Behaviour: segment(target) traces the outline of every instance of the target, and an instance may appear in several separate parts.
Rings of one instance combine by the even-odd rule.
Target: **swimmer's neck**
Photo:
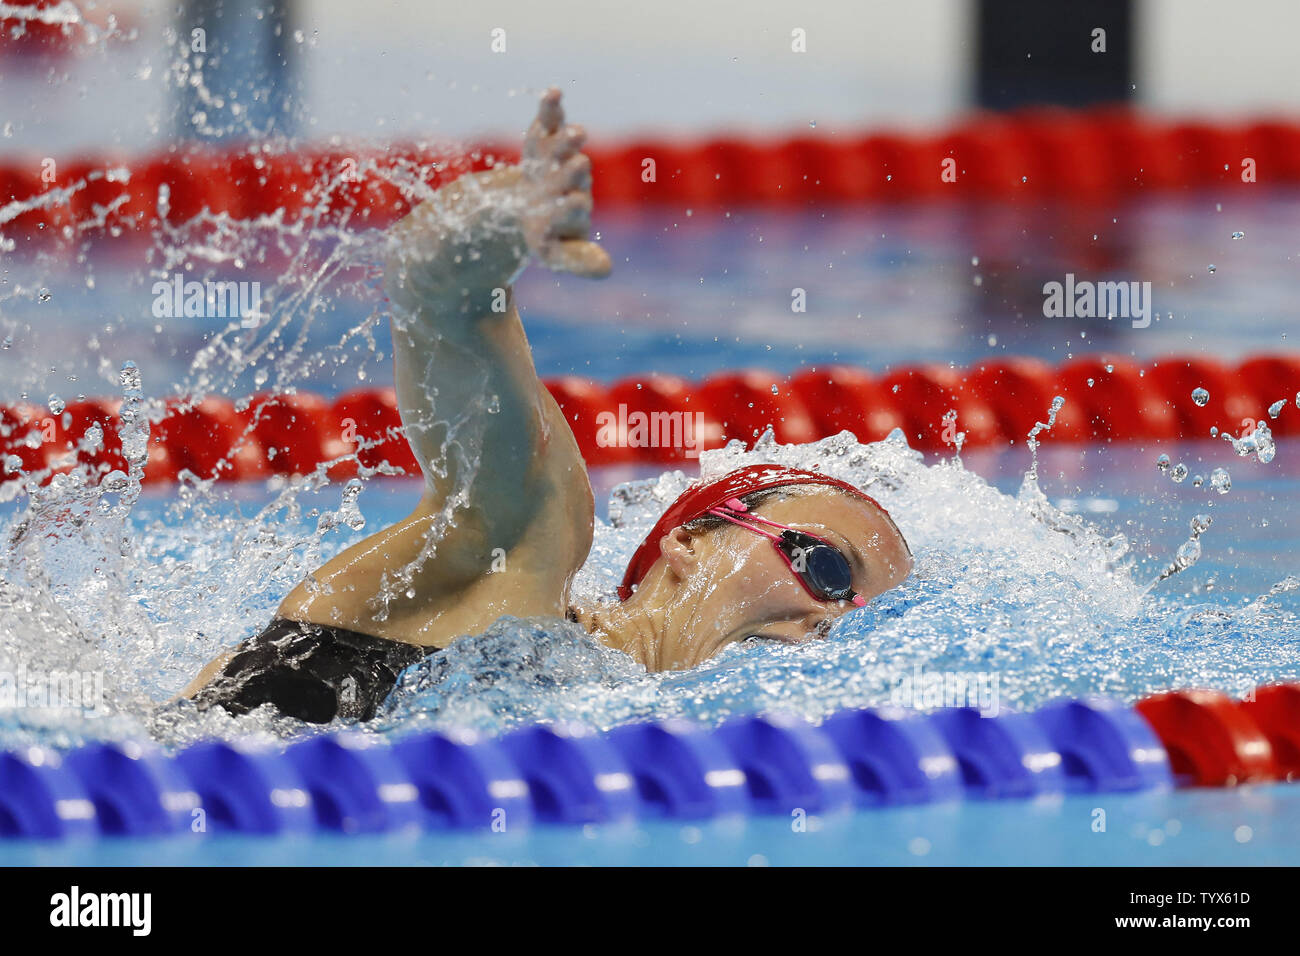
[[[655,615],[645,610],[645,603],[634,599],[629,602],[606,604],[591,608],[573,607],[572,611],[578,623],[594,637],[609,647],[626,653],[649,671],[662,670],[662,663],[659,659],[662,643],[658,636],[662,633],[663,622],[655,619]]]

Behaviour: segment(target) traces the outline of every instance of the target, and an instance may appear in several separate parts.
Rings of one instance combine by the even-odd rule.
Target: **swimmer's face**
[[[851,601],[819,601],[806,590],[768,538],[731,524],[693,534],[680,527],[661,541],[661,554],[672,584],[671,605],[664,609],[665,628],[658,660],[661,669],[688,669],[712,657],[726,646],[754,637],[792,644],[823,638],[836,618],[855,608]],[[789,496],[763,502],[753,512],[770,520],[824,538],[842,553],[852,568],[853,589],[868,601],[903,582],[912,568],[912,560],[903,538],[885,515],[871,503],[828,487],[793,488]]]

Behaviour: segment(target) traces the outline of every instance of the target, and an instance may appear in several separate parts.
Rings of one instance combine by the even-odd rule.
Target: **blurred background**
[[[1300,6],[1283,0],[1117,0],[1110,2],[1035,3],[1030,0],[915,0],[906,4],[852,0],[751,0],[740,14],[731,4],[666,0],[647,6],[568,0],[429,4],[408,0],[240,0],[164,3],[103,0],[96,2],[30,4],[45,10],[76,10],[106,37],[100,42],[54,42],[39,25],[5,17],[0,73],[5,130],[0,149],[75,150],[115,145],[142,150],[199,132],[185,128],[198,94],[176,72],[177,44],[191,24],[206,24],[211,54],[226,58],[222,79],[248,79],[282,62],[284,96],[293,104],[283,131],[315,137],[516,134],[529,111],[512,100],[556,83],[565,89],[571,111],[598,136],[711,134],[721,129],[765,133],[842,126],[932,127],[951,122],[976,105],[1008,106],[1025,101],[1084,102],[1077,90],[1092,87],[1096,97],[1128,99],[1152,111],[1212,118],[1293,111],[1300,82],[1294,39],[1300,31]],[[1070,40],[1071,30],[1108,29],[1107,62]],[[1006,96],[992,96],[980,81],[991,72],[1020,78]],[[807,30],[807,56],[790,56],[791,29]],[[493,48],[493,30],[504,30],[504,52]],[[222,93],[209,72],[208,91]]]
[[[386,0],[212,0],[166,4],[111,0],[51,3],[10,0],[0,17],[0,165],[0,231],[7,284],[0,286],[0,398],[112,390],[122,359],[137,361],[150,395],[203,386],[190,364],[223,324],[209,319],[154,319],[148,286],[188,258],[111,242],[48,253],[4,211],[44,160],[107,165],[203,145],[218,150],[264,145],[282,155],[313,148],[388,150],[390,144],[431,139],[516,144],[545,86],[561,86],[569,118],[589,128],[592,150],[614,150],[626,142],[691,143],[731,136],[772,143],[789,136],[829,146],[877,131],[924,138],[974,122],[994,142],[1001,134],[981,116],[1039,110],[1133,110],[1145,120],[1238,126],[1261,120],[1293,121],[1298,117],[1300,5],[1278,0],[1117,0],[1071,3],[994,0],[798,3],[757,0],[744,6],[666,0],[649,6],[584,2],[435,4]],[[1115,196],[980,197],[960,202],[918,195],[905,202],[713,203],[705,207],[673,199],[598,203],[595,227],[617,264],[610,280],[595,284],[530,270],[518,289],[542,375],[576,374],[606,381],[658,370],[696,377],[747,364],[787,373],[810,364],[845,361],[880,373],[908,360],[969,364],[991,355],[1024,354],[1055,362],[1098,350],[1144,358],[1181,351],[1230,359],[1283,349],[1294,318],[1296,184],[1264,170],[1259,188],[1150,188]],[[1153,283],[1155,321],[1143,330],[1123,321],[1047,319],[1042,314],[1042,285],[1067,275]],[[298,329],[307,351],[336,342],[376,307],[377,287],[343,283]],[[391,377],[382,347],[349,360],[301,363],[291,382],[331,394]],[[1084,135],[1062,140],[1066,159],[1124,147]],[[208,386],[231,393],[259,385],[251,372]],[[191,270],[229,279],[233,260],[195,264]],[[807,310],[791,320],[791,293],[807,292]],[[1173,162],[1186,159],[1178,139],[1166,151]]]

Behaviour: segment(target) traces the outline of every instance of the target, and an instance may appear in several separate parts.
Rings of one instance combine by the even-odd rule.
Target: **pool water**
[[[650,675],[559,621],[508,622],[455,643],[440,674],[413,668],[368,732],[393,739],[416,730],[469,726],[494,734],[538,720],[576,719],[602,730],[642,718],[685,717],[712,726],[738,714],[789,709],[817,720],[842,708],[880,705],[915,667],[996,675],[1000,707],[1028,709],[1060,696],[1099,693],[1127,701],[1169,687],[1208,686],[1239,695],[1257,684],[1300,679],[1297,464],[1284,438],[1272,463],[1237,457],[1226,443],[1070,447],[1045,434],[1034,486],[1026,447],[926,460],[897,439],[865,447],[843,435],[806,447],[764,445],[755,457],[821,468],[864,486],[893,511],[919,559],[908,583],[843,619],[824,643],[733,648],[693,672]],[[1277,191],[1250,201],[1188,195],[1104,210],[917,207],[793,213],[764,210],[659,210],[599,223],[617,267],[611,280],[593,284],[531,270],[517,289],[541,372],[607,379],[653,370],[696,376],[752,363],[783,371],[832,360],[879,368],[918,359],[965,363],[992,355],[1029,354],[1056,361],[1104,349],[1145,358],[1180,351],[1226,358],[1287,348],[1295,195]],[[309,480],[230,486],[111,491],[63,485],[4,503],[5,563],[0,579],[0,669],[74,668],[104,675],[104,710],[89,716],[16,708],[0,711],[0,745],[74,746],[86,740],[148,738],[169,750],[208,736],[293,738],[317,730],[258,714],[239,719],[167,702],[205,662],[260,628],[286,591],[329,555],[410,511],[419,483],[375,478],[348,489]],[[816,830],[794,834],[784,819],[566,830],[544,827],[522,834],[251,842],[232,838],[51,847],[0,846],[0,860],[196,861],[875,862],[1276,862],[1300,829],[1296,790],[1281,786],[1217,793],[1181,793],[889,810],[825,819]],[[331,393],[391,381],[389,346],[374,274],[361,249],[356,261],[301,289],[286,280],[274,335],[222,333],[211,320],[155,320],[148,314],[150,268],[130,251],[73,269],[41,259],[15,262],[0,298],[5,400],[117,393],[121,363],[135,361],[150,397],[196,389],[234,396],[277,386]],[[594,473],[601,521],[591,559],[575,585],[579,600],[607,600],[633,546],[688,476],[629,470]],[[1146,330],[1111,321],[1043,319],[1041,284],[1069,273],[1154,282],[1160,318]],[[1229,469],[1231,491],[1174,482],[1155,467],[1160,453],[1200,474]],[[1200,514],[1212,519],[1196,564],[1156,585]],[[737,448],[706,453],[700,465],[711,474],[751,460]],[[1090,830],[1092,808],[1113,808],[1105,835]],[[806,289],[810,309],[791,320],[791,289]],[[607,506],[614,485],[640,480]]]
[[[1294,472],[1286,443],[1268,466],[1233,458],[1225,442],[1168,448],[1194,470],[1229,464],[1235,479],[1228,495],[1169,481],[1153,464],[1153,448],[1046,447],[1038,465],[1047,505],[1020,489],[1027,452],[1015,450],[928,463],[899,440],[863,446],[843,436],[812,445],[706,452],[700,462],[712,473],[753,457],[824,466],[873,490],[894,514],[917,554],[916,570],[905,584],[841,619],[827,640],[804,645],[735,646],[692,671],[651,674],[562,621],[503,620],[483,634],[458,640],[433,666],[416,664],[366,732],[396,738],[414,730],[468,728],[495,734],[535,721],[575,720],[603,730],[637,719],[683,717],[712,726],[738,714],[790,709],[816,721],[844,708],[883,705],[915,669],[991,675],[1001,708],[1032,709],[1058,697],[1100,694],[1128,701],[1159,690],[1202,685],[1240,696],[1259,684],[1300,679],[1300,585],[1292,574],[1297,534]],[[282,596],[317,561],[408,512],[419,494],[419,483],[376,479],[356,499],[363,527],[329,519],[345,497],[337,484],[292,497],[252,486],[216,487],[212,502],[146,493],[128,519],[130,554],[105,583],[103,541],[84,530],[48,534],[23,552],[57,572],[37,594],[84,632],[105,634],[100,645],[60,633],[57,621],[27,614],[18,599],[5,609],[17,653],[32,659],[81,661],[80,670],[104,670],[108,698],[104,712],[83,718],[19,710],[0,715],[0,744],[13,745],[147,736],[170,748],[207,736],[302,735],[303,725],[259,715],[198,714],[186,703],[160,707],[208,660],[262,626]],[[629,554],[657,513],[654,497],[630,506],[623,494],[617,527],[603,506],[591,558],[574,586],[579,601],[608,600]],[[1187,536],[1190,515],[1211,516],[1200,562],[1168,580],[1152,585]],[[679,472],[632,486],[671,497],[688,478]],[[594,476],[599,490],[629,474],[600,471]],[[31,573],[27,565],[13,565],[12,579]]]
[[[1058,363],[1073,355],[1112,351],[1141,358],[1190,353],[1234,361],[1247,354],[1292,349],[1293,224],[1300,213],[1300,192],[1264,188],[1251,196],[1168,195],[1106,207],[1048,204],[1014,207],[943,203],[809,209],[597,209],[595,227],[614,261],[610,278],[591,282],[532,268],[518,281],[517,295],[541,376],[576,374],[605,381],[646,372],[672,372],[692,379],[751,364],[784,372],[838,361],[879,371],[908,361],[968,364],[983,358],[1025,354]],[[151,282],[171,274],[160,263],[221,279],[230,269],[223,257],[206,263],[202,246],[177,257],[126,242],[71,268],[64,260],[8,258],[9,284],[0,288],[0,339],[11,339],[0,359],[7,394],[116,394],[116,371],[127,357],[141,367],[149,395],[168,395],[196,387],[233,396],[285,384],[335,394],[361,385],[391,382],[391,364],[373,254],[363,242],[304,289],[311,258],[289,274],[248,266],[247,275],[281,300],[275,315],[289,320],[277,343],[267,341],[266,330],[225,337],[239,347],[266,345],[257,361],[191,367],[197,353],[214,342],[225,321],[201,318],[153,319]],[[1043,286],[1068,274],[1097,281],[1152,281],[1154,321],[1142,330],[1123,320],[1045,318]],[[792,289],[806,291],[806,312],[792,313]],[[270,243],[285,237],[258,235],[240,241]],[[67,340],[90,343],[69,355]],[[52,322],[68,337],[45,335]]]
[[[265,838],[195,834],[165,839],[115,839],[65,843],[0,841],[0,865],[241,865],[693,865],[972,866],[1015,865],[1134,866],[1293,865],[1300,840],[1300,785],[1277,784],[1221,790],[1194,790],[1069,796],[1028,801],[964,802],[848,812],[796,821],[782,817],[726,818],[702,822],[662,821],[576,827],[538,825],[526,830],[486,833],[459,832]]]

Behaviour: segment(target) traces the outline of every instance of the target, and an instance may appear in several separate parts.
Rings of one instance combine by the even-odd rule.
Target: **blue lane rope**
[[[844,711],[817,725],[791,715],[740,716],[711,731],[678,719],[625,725],[601,735],[574,724],[529,726],[492,739],[472,733],[418,733],[390,743],[349,731],[309,738],[280,749],[241,741],[197,743],[172,756],[144,743],[97,743],[63,754],[39,746],[0,755],[0,837],[58,839],[99,835],[357,833],[518,828],[532,823],[581,824],[641,819],[701,820],[726,815],[811,813],[955,800],[1029,797],[1051,793],[1130,791],[1174,786],[1168,755],[1150,726],[1131,708],[1103,698],[1058,701],[1035,712],[984,716],[969,707],[924,714],[893,709]]]

